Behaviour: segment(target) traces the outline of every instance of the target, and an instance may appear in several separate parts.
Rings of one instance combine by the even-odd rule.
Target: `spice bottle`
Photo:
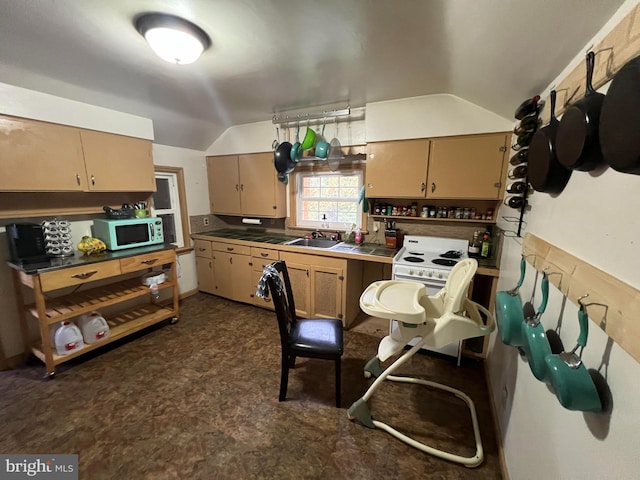
[[[480,256],[481,248],[481,241],[480,239],[481,231],[477,231],[473,233],[473,237],[469,244],[468,251],[468,256],[472,258],[476,258]]]

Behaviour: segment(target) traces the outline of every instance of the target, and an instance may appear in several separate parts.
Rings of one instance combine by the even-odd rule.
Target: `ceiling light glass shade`
[[[164,60],[175,64],[190,64],[197,60],[203,51],[210,46],[211,42],[207,34],[195,24],[176,16],[158,13],[152,13],[139,16],[135,23],[137,29],[145,38],[155,53]]]

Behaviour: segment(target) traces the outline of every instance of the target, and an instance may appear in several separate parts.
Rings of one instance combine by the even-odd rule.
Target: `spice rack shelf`
[[[495,224],[496,222],[493,218],[492,220],[472,219],[459,219],[443,218],[402,216],[392,215],[374,215],[376,214],[370,216],[375,219],[387,219],[407,221],[428,222],[440,222],[453,223],[476,224]]]

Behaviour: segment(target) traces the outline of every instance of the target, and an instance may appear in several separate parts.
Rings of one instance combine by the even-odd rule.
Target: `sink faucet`
[[[321,232],[319,230],[315,230],[317,231],[312,232],[312,237],[315,238],[325,238],[325,235]]]

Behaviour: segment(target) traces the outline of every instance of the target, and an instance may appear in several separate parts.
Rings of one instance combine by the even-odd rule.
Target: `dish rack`
[[[71,230],[70,223],[65,220],[54,219],[50,220],[46,220],[42,222],[43,233],[44,237],[46,254],[51,257],[64,257],[73,256],[74,254],[73,242],[71,236]]]
[[[134,210],[129,208],[114,209],[108,206],[104,206],[103,209],[108,219],[121,219],[132,218],[134,215]]]

